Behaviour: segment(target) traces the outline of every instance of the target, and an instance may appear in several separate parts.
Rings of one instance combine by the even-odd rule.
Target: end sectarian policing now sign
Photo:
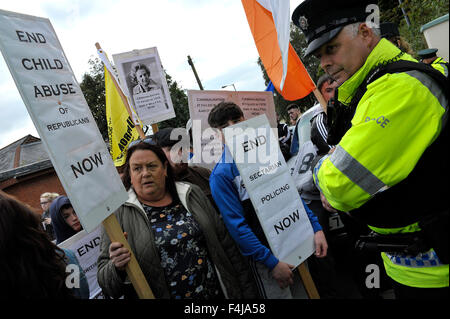
[[[48,152],[50,158],[60,180],[77,214],[84,229],[88,232],[93,230],[128,198],[127,194],[117,172],[104,142],[51,23],[48,19],[0,10],[0,48],[32,120]]]
[[[236,164],[247,192],[254,207],[273,254],[281,261],[297,266],[306,260],[314,251],[314,236],[312,227],[289,169],[279,148],[278,140],[273,131],[265,114],[228,127],[224,129],[225,142]]]

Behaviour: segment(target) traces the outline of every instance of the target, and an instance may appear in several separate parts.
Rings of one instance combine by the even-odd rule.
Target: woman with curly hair
[[[74,254],[70,251],[61,249],[51,242],[40,224],[40,217],[26,206],[0,190],[0,299],[45,299],[56,298],[60,299],[85,298],[89,296],[89,288],[84,273],[77,262]],[[66,272],[67,264],[76,264],[80,272],[80,289],[72,289],[67,287],[66,280],[70,274]]]

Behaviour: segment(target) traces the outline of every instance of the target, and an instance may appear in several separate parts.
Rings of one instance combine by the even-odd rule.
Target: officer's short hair
[[[361,22],[357,22],[357,23],[350,24],[344,27],[344,30],[346,30],[354,37],[358,34],[359,28],[359,27],[362,23]],[[381,32],[379,27],[371,27],[371,28],[373,32],[376,36],[381,37]]]

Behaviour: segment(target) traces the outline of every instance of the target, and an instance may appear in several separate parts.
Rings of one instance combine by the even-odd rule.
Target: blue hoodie
[[[70,227],[66,222],[61,213],[61,209],[64,205],[68,205],[72,206],[68,197],[63,195],[56,198],[51,204],[49,209],[53,227],[56,238],[56,245],[62,242],[76,234],[77,232]]]
[[[210,185],[213,198],[217,205],[231,236],[237,243],[243,255],[247,256],[251,256],[254,260],[262,263],[271,270],[277,265],[279,261],[272,253],[257,216],[248,194],[246,190],[239,172],[230,152],[225,145],[221,160],[215,166],[210,176]],[[314,233],[323,229],[318,221],[318,219],[302,200],[305,210],[313,228]]]

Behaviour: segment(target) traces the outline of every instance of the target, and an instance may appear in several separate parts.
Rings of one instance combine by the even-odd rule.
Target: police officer
[[[430,49],[425,49],[418,52],[418,56],[419,56],[421,62],[425,63],[430,65],[442,73],[447,77],[448,77],[448,62],[447,62],[442,58],[437,56],[436,52],[437,54],[438,49],[434,48],[428,48]]]
[[[308,45],[305,55],[313,54],[320,59],[322,69],[341,84],[335,97],[347,114],[351,114],[348,129],[339,140],[334,150],[320,159],[313,169],[314,180],[321,193],[321,197],[324,207],[331,211],[338,210],[348,212],[366,223],[378,237],[387,238],[395,244],[399,237],[408,241],[406,250],[399,244],[383,250],[382,257],[387,274],[393,281],[396,298],[411,298],[448,297],[449,276],[448,255],[448,205],[443,201],[448,195],[447,187],[442,187],[441,181],[449,181],[448,152],[448,91],[441,86],[443,77],[432,69],[433,78],[425,72],[414,70],[374,76],[373,70],[378,70],[397,61],[417,61],[385,39],[381,39],[376,23],[377,6],[370,1],[352,0],[339,1],[325,0],[305,0],[295,10],[292,17],[294,23],[304,32]]]

